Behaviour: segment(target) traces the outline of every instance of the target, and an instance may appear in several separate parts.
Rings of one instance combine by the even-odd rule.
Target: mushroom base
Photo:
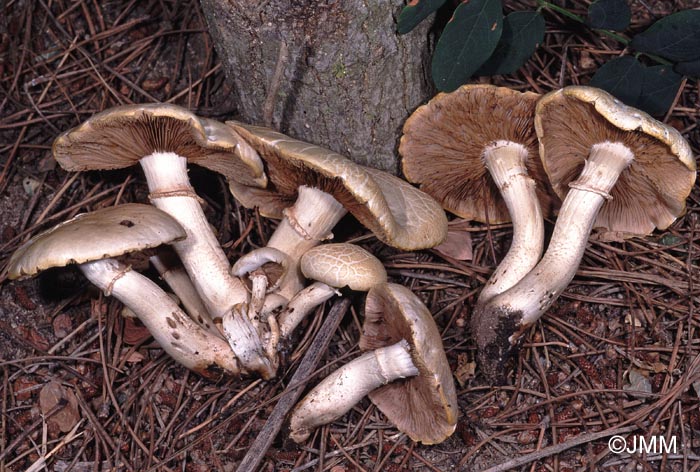
[[[190,319],[168,295],[151,280],[113,259],[106,259],[97,261],[84,263],[79,266],[86,278],[108,295],[113,296],[134,312],[162,348],[179,363],[207,378],[218,379],[224,374],[237,376],[241,373],[238,363],[227,343],[223,339],[214,337]]]
[[[495,385],[504,385],[506,381],[506,364],[518,350],[522,333],[528,329],[529,325],[522,325],[524,315],[521,310],[515,310],[510,307],[489,305],[478,307],[473,314],[471,328],[472,336],[476,339],[478,348],[477,361],[482,374]]]

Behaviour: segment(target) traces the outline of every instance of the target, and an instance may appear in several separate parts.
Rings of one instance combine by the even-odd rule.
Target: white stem
[[[104,259],[79,265],[79,267],[88,279],[107,294],[113,296],[135,313],[161,347],[180,364],[209,378],[219,378],[222,371],[230,375],[238,375],[240,371],[236,358],[225,340],[212,336],[192,321],[162,289],[149,279],[113,259]]]
[[[177,295],[189,316],[198,324],[211,333],[223,339],[223,335],[214,323],[206,309],[197,291],[183,266],[173,260],[176,256],[172,253],[159,253],[149,258],[150,261],[161,277],[173,291]],[[168,257],[172,254],[172,258]]]
[[[285,216],[270,239],[267,246],[279,250],[288,256],[289,265],[277,292],[290,300],[304,285],[304,278],[299,269],[299,260],[304,253],[324,240],[332,237],[332,229],[348,211],[332,196],[318,189],[305,186],[301,186],[298,191],[298,196],[294,205],[285,210]]]
[[[268,380],[275,376],[278,365],[278,360],[276,354],[272,357],[268,357],[268,351],[264,346],[262,340],[265,336],[260,333],[251,322],[247,312],[249,307],[247,303],[243,303],[234,306],[230,313],[225,314],[222,319],[223,330],[231,348],[241,366],[245,371],[258,373],[263,379]]]
[[[248,313],[249,317],[253,323],[253,325],[257,327],[256,323],[258,323],[260,310],[262,309],[267,291],[268,283],[267,277],[262,270],[256,270],[251,274],[250,278],[252,286],[251,287],[251,294]]]
[[[214,319],[221,317],[236,304],[247,301],[247,292],[241,281],[229,274],[230,264],[212,231],[199,203],[198,198],[189,182],[186,158],[172,153],[164,153],[156,152],[139,160],[146,176],[153,204],[175,218],[185,230],[187,237],[183,240],[172,244],[191,278],[207,309]]]
[[[283,311],[279,315],[278,320],[281,338],[285,339],[288,338],[301,321],[316,307],[332,297],[338,293],[336,289],[326,284],[319,282],[315,282],[299,291],[289,302]]]
[[[418,375],[419,371],[412,361],[407,340],[402,340],[395,344],[368,352],[339,368],[322,381],[295,407],[290,421],[291,437],[297,444],[307,439],[313,429],[333,421],[348,411],[372,390],[395,380]]]
[[[544,224],[543,217],[535,189],[536,183],[527,173],[526,162],[529,156],[526,146],[506,141],[498,141],[484,149],[483,160],[499,190],[509,211],[513,226],[513,237],[509,251],[498,266],[482,290],[477,303],[482,304],[513,286],[533,268],[539,260],[544,246]]]
[[[472,327],[473,334],[477,340],[482,367],[487,375],[497,377],[499,366],[524,330],[542,316],[550,307],[572,280],[583,256],[589,235],[599,211],[622,172],[634,161],[634,154],[623,144],[606,142],[593,146],[579,178],[570,184],[570,189],[562,205],[549,246],[540,262],[512,288],[493,298],[482,307],[483,312],[473,317],[480,322]]]

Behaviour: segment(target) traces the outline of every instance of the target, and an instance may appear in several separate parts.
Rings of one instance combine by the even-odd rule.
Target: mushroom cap
[[[439,331],[429,311],[415,294],[401,285],[389,283],[376,286],[369,290],[365,307],[365,320],[359,345],[362,350],[369,350],[393,344],[404,338],[410,344],[412,359],[420,375],[392,382],[369,393],[370,399],[398,428],[414,440],[429,444],[441,442],[454,432],[458,415],[456,390]]]
[[[443,241],[447,233],[447,219],[440,205],[429,196],[402,180],[385,172],[361,166],[341,155],[321,147],[294,139],[270,129],[236,122],[226,122],[257,151],[265,163],[269,184],[265,189],[254,188],[234,182],[229,182],[231,192],[240,203],[249,208],[257,206],[263,215],[274,218],[283,218],[282,210],[295,202],[298,187],[304,185],[317,188],[334,196],[352,215],[386,244],[406,250],[411,250],[432,247]]]
[[[537,103],[535,124],[540,143],[540,155],[555,192],[563,199],[568,191],[568,184],[578,177],[593,145],[602,142],[618,142],[629,148],[634,155],[634,160],[621,175],[610,193],[613,198],[604,203],[593,226],[604,231],[603,237],[607,239],[648,234],[656,228],[665,229],[685,210],[685,202],[696,179],[696,165],[690,146],[677,130],[654,119],[642,111],[625,105],[603,90],[582,86],[570,86],[547,94]]]
[[[368,291],[371,287],[387,282],[387,273],[380,260],[364,249],[356,245],[345,243],[331,243],[314,247],[303,255],[300,262],[300,268],[305,277],[321,282],[333,287],[340,288],[346,286],[353,290],[360,291]]]
[[[503,87],[481,84],[463,86],[450,93],[440,93],[413,113],[404,124],[399,150],[402,157],[403,173],[409,181],[419,184],[421,189],[439,201],[445,209],[463,218],[484,222],[501,223],[510,221],[510,215],[498,189],[483,161],[484,148],[498,141],[508,141],[520,144],[528,150],[527,173],[535,180],[537,196],[544,215],[551,214],[557,201],[550,193],[546,174],[538,157],[537,140],[533,123],[535,105],[540,95],[530,92],[520,92]]]
[[[32,276],[43,270],[53,267],[60,267],[75,263],[79,264],[121,255],[131,252],[150,248],[186,238],[186,233],[176,220],[166,213],[150,205],[132,203],[101,209],[93,212],[80,214],[69,220],[33,237],[16,250],[8,262],[8,278],[14,279]]]
[[[227,126],[214,120],[202,118],[179,106],[168,104],[141,104],[115,107],[96,114],[80,125],[61,134],[53,143],[54,157],[65,170],[73,171],[118,169],[136,164],[138,160],[155,152],[172,152],[187,158],[189,162],[223,174],[227,180],[236,180],[251,186],[264,187],[267,182],[259,156]]]

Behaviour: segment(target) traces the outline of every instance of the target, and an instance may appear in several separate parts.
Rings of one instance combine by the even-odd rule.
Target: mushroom
[[[223,336],[213,321],[184,267],[181,263],[172,249],[168,246],[160,246],[155,254],[149,258],[152,265],[163,279],[173,291],[175,296],[179,299],[187,314],[199,325],[215,335],[221,337]]]
[[[537,105],[535,124],[540,142],[540,154],[554,188],[564,200],[548,248],[540,262],[518,283],[480,308],[483,312],[472,329],[478,345],[482,371],[491,379],[502,380],[503,363],[512,352],[521,334],[553,304],[573,278],[584,253],[589,234],[594,227],[621,234],[646,235],[655,228],[665,229],[684,211],[685,201],[695,181],[696,169],[691,149],[678,131],[653,119],[645,113],[624,105],[604,91],[590,87],[572,86],[546,94]]]
[[[32,276],[45,269],[76,264],[87,278],[107,295],[114,296],[137,316],[164,350],[179,363],[207,377],[219,377],[222,372],[233,375],[240,372],[237,361],[226,341],[212,336],[192,321],[162,289],[149,279],[113,258],[131,252],[138,251],[181,240],[185,237],[185,230],[168,214],[152,206],[140,204],[126,204],[80,215],[32,238],[15,251],[8,263],[8,278],[15,279]]]
[[[303,279],[298,267],[300,257],[322,241],[332,237],[331,231],[342,216],[349,212],[386,244],[406,250],[413,250],[438,245],[446,237],[447,223],[444,212],[433,199],[404,181],[379,170],[363,167],[340,155],[326,149],[294,139],[269,129],[236,122],[226,122],[256,150],[264,162],[269,185],[264,189],[229,180],[229,186],[235,198],[246,207],[258,207],[262,215],[282,220],[267,245],[288,255],[289,268],[277,292],[289,299],[303,287]]]
[[[234,276],[242,278],[247,276],[251,283],[251,298],[249,304],[249,310],[252,318],[255,318],[264,304],[266,294],[277,289],[288,268],[288,258],[286,254],[272,247],[263,247],[252,251],[237,260],[232,267],[231,272]]]
[[[97,114],[79,126],[64,133],[55,140],[53,147],[54,156],[63,168],[73,171],[123,168],[139,162],[145,174],[149,189],[149,198],[155,206],[172,215],[185,229],[187,238],[172,244],[212,318],[216,321],[232,310],[234,305],[247,302],[248,294],[242,282],[230,274],[230,265],[205,216],[197,196],[188,179],[187,163],[191,162],[224,173],[228,180],[236,179],[246,185],[262,188],[267,183],[259,156],[234,131],[221,123],[201,118],[180,107],[167,104],[147,104],[116,107]],[[256,359],[256,364],[245,366],[250,370],[260,370],[264,377],[272,375],[270,361],[264,358],[262,345],[247,317],[235,317],[233,322],[239,325],[240,338],[234,348],[239,357]]]
[[[299,291],[291,300],[279,316],[280,337],[286,338],[311,310],[332,297],[339,288],[347,287],[356,291],[367,291],[372,287],[386,282],[387,274],[381,262],[369,252],[358,246],[346,243],[323,244],[307,251],[301,258],[300,265],[304,277],[317,281]]]
[[[440,443],[455,431],[458,413],[456,391],[439,332],[428,309],[411,291],[400,285],[388,283],[375,286],[368,291],[360,348],[367,352],[334,372],[317,385],[295,408],[290,419],[291,437],[295,442],[305,441],[313,429],[336,419],[348,411],[366,394],[371,400],[399,430],[407,434],[412,440],[428,444]]]
[[[426,104],[418,108],[405,123],[399,149],[402,159],[403,172],[409,181],[420,184],[420,188],[438,200],[445,209],[461,217],[489,223],[513,222],[513,237],[510,249],[492,275],[480,294],[478,303],[481,304],[512,286],[536,264],[542,253],[544,242],[543,213],[550,214],[554,202],[548,191],[547,177],[538,158],[536,137],[533,122],[535,105],[540,95],[529,92],[523,93],[506,88],[489,85],[466,85],[450,93],[440,93]]]

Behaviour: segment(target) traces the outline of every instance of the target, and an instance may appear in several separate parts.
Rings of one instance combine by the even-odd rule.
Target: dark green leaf
[[[631,42],[631,46],[638,51],[664,57],[674,62],[689,61],[700,58],[700,10],[684,10],[660,19],[643,32],[635,36]]]
[[[672,104],[675,97],[682,82],[683,77],[672,70],[671,66],[662,65],[647,67],[643,68],[641,95],[634,106],[647,112],[652,115],[662,115],[666,113]]]
[[[686,75],[691,77],[700,78],[700,58],[691,61],[675,63],[674,69],[678,74]]]
[[[545,20],[539,12],[527,11],[515,11],[506,16],[503,23],[503,32],[494,52],[475,74],[480,75],[490,75],[509,74],[514,72],[526,62],[544,38],[545,28]]]
[[[644,66],[631,56],[623,56],[606,63],[595,73],[591,80],[590,85],[607,91],[625,103],[633,106],[638,100],[640,96],[642,88],[642,76],[644,72]]]
[[[446,0],[411,0],[407,6],[403,8],[398,19],[397,30],[399,34],[404,34],[409,32],[415,28],[418,24],[444,4]]]
[[[502,32],[503,22],[501,0],[467,0],[459,5],[441,35],[433,55],[432,66],[433,79],[438,89],[442,91],[452,91],[467,81],[494,51]]]
[[[597,0],[590,5],[588,9],[587,23],[591,27],[597,29],[604,29],[616,31],[622,31],[628,27],[631,19],[631,12],[626,0]]]

